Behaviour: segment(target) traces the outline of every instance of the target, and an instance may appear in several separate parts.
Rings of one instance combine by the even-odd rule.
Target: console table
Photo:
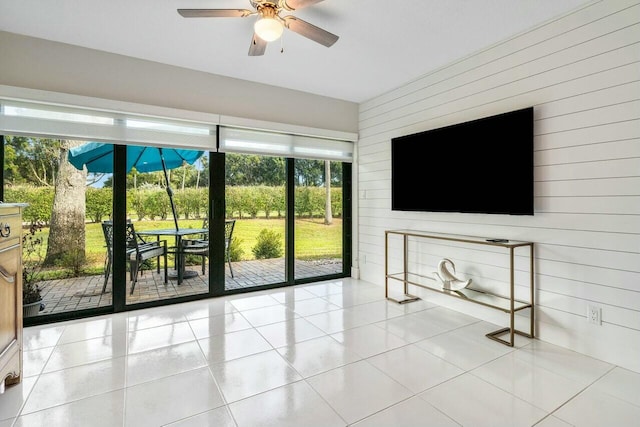
[[[514,333],[530,338],[534,338],[534,243],[521,241],[492,241],[488,238],[450,234],[433,233],[411,230],[386,230],[385,235],[385,297],[400,304],[412,302],[421,299],[409,293],[409,285],[415,286],[475,303],[501,311],[509,315],[509,326],[487,334],[488,338],[509,346],[514,347]],[[509,257],[509,291],[502,295],[482,289],[474,283],[467,287],[457,291],[444,289],[440,285],[433,277],[412,272],[408,259],[408,241],[410,237],[426,241],[447,241],[475,245],[481,245],[497,247],[506,249]],[[515,298],[515,288],[514,253],[517,248],[528,248],[529,268],[529,301],[523,301]],[[401,272],[389,272],[389,236],[399,236],[403,241],[403,267]],[[530,308],[530,318],[529,333],[515,329],[515,312]],[[389,281],[402,284],[404,297],[400,299],[389,297]],[[498,337],[509,332],[509,341]]]

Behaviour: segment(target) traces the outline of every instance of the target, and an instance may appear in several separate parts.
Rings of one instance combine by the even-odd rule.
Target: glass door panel
[[[201,151],[152,147],[127,146],[127,266],[128,270],[126,300],[128,304],[170,299],[183,296],[209,293],[208,245],[209,193],[209,153]]]
[[[343,272],[343,257],[342,192],[342,163],[331,161],[295,159],[295,280],[339,274]]]
[[[229,154],[225,154],[225,226],[226,230],[225,273],[225,290],[236,290],[286,282],[285,244],[286,228],[286,163],[285,158],[255,155]]]
[[[80,149],[87,142],[76,140],[58,140],[17,136],[6,136],[4,148],[4,201],[26,203],[30,205],[24,210],[23,249],[23,289],[34,291],[22,293],[27,302],[41,297],[40,312],[34,315],[40,318],[49,315],[63,316],[72,312],[110,307],[113,303],[110,278],[105,282],[108,254],[105,243],[101,222],[111,217],[113,192],[108,184],[111,178],[111,173],[88,173],[81,163],[73,165],[69,158],[69,152]],[[36,319],[25,319],[26,324]]]

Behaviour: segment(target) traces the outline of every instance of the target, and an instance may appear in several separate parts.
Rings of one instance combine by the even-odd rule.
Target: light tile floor
[[[0,398],[0,426],[268,426],[513,426],[632,426],[640,421],[640,374],[540,341],[519,337],[513,349],[483,337],[498,326],[422,301],[402,306],[384,300],[383,288],[361,281],[345,279],[73,321],[24,329],[24,377],[21,384],[8,388]]]

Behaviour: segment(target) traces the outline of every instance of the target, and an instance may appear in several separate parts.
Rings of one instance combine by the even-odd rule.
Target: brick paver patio
[[[40,282],[45,308],[39,315],[65,312],[107,306],[112,304],[111,278],[109,278],[106,293],[101,293],[104,280],[104,275],[94,275]],[[127,280],[127,304],[134,304],[140,302],[174,298],[179,296],[192,295],[206,292],[208,288],[208,274],[202,275],[200,264],[186,268],[199,272],[197,276],[184,280],[179,287],[176,280],[168,280],[166,286],[163,280],[163,271],[159,274],[154,270],[145,271],[140,275],[133,295],[129,295],[130,284]],[[227,290],[252,287],[285,281],[285,258],[275,259],[232,262],[234,277],[230,275],[229,267],[226,263],[225,286]],[[341,260],[295,261],[296,278],[314,277],[339,273],[343,270]]]

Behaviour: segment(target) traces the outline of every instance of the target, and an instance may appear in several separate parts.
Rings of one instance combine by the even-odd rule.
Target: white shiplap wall
[[[640,1],[604,0],[593,3],[456,62],[360,105],[357,177],[358,204],[357,229],[357,258],[361,278],[376,283],[384,283],[384,230],[401,228],[535,241],[536,328],[539,338],[640,372]],[[390,210],[390,140],[394,137],[501,113],[534,105],[535,195],[535,216],[395,212]],[[485,251],[413,244],[414,258],[423,264],[418,268],[430,272],[440,256],[454,257],[458,272],[465,272],[479,281],[501,275],[504,266]],[[441,304],[505,325],[506,316],[477,305],[458,301],[433,293],[432,297]],[[602,326],[591,325],[586,319],[587,305],[602,307]],[[416,184],[416,197],[428,197],[430,185],[444,185],[440,182]],[[519,256],[517,263],[520,277],[525,264]],[[517,278],[520,293],[524,282]],[[425,167],[430,163],[426,154]]]

